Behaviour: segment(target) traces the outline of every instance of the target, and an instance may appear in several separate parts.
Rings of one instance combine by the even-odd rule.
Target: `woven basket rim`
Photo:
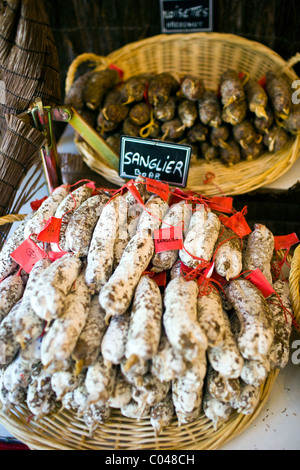
[[[291,264],[291,268],[290,272],[289,281],[293,311],[295,318],[298,323],[300,322],[300,244],[295,249],[293,258]]]

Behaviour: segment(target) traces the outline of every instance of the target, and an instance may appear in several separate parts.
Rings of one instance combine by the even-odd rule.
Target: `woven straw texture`
[[[98,427],[92,437],[80,418],[66,410],[60,410],[56,413],[42,419],[38,422],[30,419],[30,414],[25,406],[20,408],[12,408],[11,413],[7,415],[0,412],[0,422],[17,438],[33,450],[179,450],[216,450],[238,435],[255,420],[266,403],[279,371],[273,371],[261,389],[261,395],[259,404],[253,414],[247,416],[235,413],[231,417],[229,421],[215,430],[211,422],[203,415],[196,421],[190,424],[179,427],[175,417],[170,426],[164,431],[160,437],[155,437],[154,433],[148,418],[144,418],[139,422],[123,417],[119,412],[115,410],[109,422]]]
[[[296,249],[292,260],[289,281],[291,294],[291,298],[293,310],[294,315],[298,323],[300,322],[300,244]]]
[[[190,34],[161,35],[129,44],[105,57],[100,57],[93,54],[83,54],[77,57],[71,65],[68,72],[66,82],[66,93],[75,79],[78,68],[83,62],[90,61],[95,63],[98,69],[105,68],[112,63],[124,71],[124,80],[135,74],[150,71],[155,73],[170,72],[176,76],[185,73],[191,73],[202,78],[207,89],[217,90],[221,74],[227,69],[231,68],[244,73],[257,80],[261,79],[269,70],[284,71],[290,83],[298,78],[292,68],[295,62],[293,57],[287,63],[276,53],[262,44],[229,34],[209,33],[194,33]],[[226,167],[218,160],[207,163],[203,162],[191,167],[187,184],[189,189],[211,195],[219,193],[217,186],[226,194],[236,195],[248,192],[271,183],[280,177],[291,168],[299,156],[300,135],[291,137],[286,145],[280,152],[274,153],[267,152],[256,160],[251,162],[243,161],[230,168]],[[88,166],[108,179],[115,184],[123,186],[124,182],[115,171],[108,167],[103,160],[84,143],[75,141],[79,150],[82,154]],[[216,174],[215,185],[204,184],[204,177],[207,172]]]

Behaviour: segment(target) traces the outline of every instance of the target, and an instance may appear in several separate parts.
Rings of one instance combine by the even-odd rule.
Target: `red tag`
[[[156,273],[152,276],[151,276],[154,281],[156,282],[159,287],[165,287],[167,282],[167,280],[166,271],[162,271],[164,272]]]
[[[287,249],[289,248],[300,241],[296,233],[294,233],[284,236],[276,236],[274,237],[275,243],[275,250],[278,251],[282,249]]]
[[[237,213],[230,217],[225,220],[224,218],[220,219],[224,224],[227,228],[229,228],[235,232],[241,238],[251,233],[251,229],[246,221],[246,220],[242,212],[237,212]]]
[[[248,280],[258,288],[262,293],[265,298],[269,297],[271,294],[275,293],[274,289],[273,288],[263,274],[260,269],[257,268],[251,273],[244,278]]]
[[[211,209],[227,213],[231,213],[232,212],[233,198],[224,196],[215,196],[211,198],[211,203],[210,201],[209,206]]]
[[[173,226],[155,230],[154,233],[155,250],[157,254],[164,251],[175,250],[179,250],[183,248],[183,242],[182,225],[175,227]]]
[[[50,217],[45,226],[43,230],[38,234],[37,239],[39,241],[50,243],[59,243],[61,225],[62,223],[62,219],[54,217]]]
[[[44,250],[41,249],[36,243],[32,241],[29,236],[10,256],[23,268],[25,272],[29,274],[38,260],[48,257]]]
[[[42,204],[48,197],[49,196],[45,196],[45,197],[39,200],[37,198],[36,200],[31,202],[30,205],[32,210],[35,211],[39,209],[39,208]]]
[[[214,271],[211,276],[211,279],[215,280],[217,284],[218,284],[222,287],[224,287],[228,285],[228,281],[223,277],[219,275],[216,271]]]
[[[264,75],[258,82],[260,86],[262,86],[264,89],[266,86],[266,75]]]
[[[154,193],[161,197],[164,201],[168,201],[170,192],[169,190],[169,186],[167,183],[163,183],[160,181],[147,178],[145,178],[146,180],[147,186],[146,184],[147,191]]]
[[[110,64],[109,67],[111,69],[113,69],[117,71],[119,75],[119,78],[122,80],[124,73],[124,71],[117,66],[113,64]]]
[[[92,188],[94,190],[96,189],[95,182],[91,181],[85,185],[87,188]]]
[[[190,198],[190,194],[187,192],[183,192],[181,189],[177,188],[173,191],[172,191],[169,203],[170,206],[183,200],[186,200]]]
[[[125,184],[127,185],[126,186],[131,193],[135,198],[137,202],[143,206],[145,205],[143,200],[140,194],[140,193],[134,183],[134,180],[132,180],[128,182],[130,183]]]
[[[49,251],[47,255],[49,259],[53,262],[67,254],[71,252],[61,251],[57,252]]]

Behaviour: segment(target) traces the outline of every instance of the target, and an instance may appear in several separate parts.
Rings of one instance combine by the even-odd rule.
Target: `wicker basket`
[[[271,372],[261,387],[259,402],[254,412],[250,415],[243,415],[234,411],[228,421],[215,428],[212,422],[202,413],[200,417],[192,423],[178,426],[178,421],[175,415],[170,424],[159,437],[155,436],[149,417],[143,418],[139,421],[125,417],[117,410],[112,410],[112,414],[108,422],[99,426],[92,435],[81,417],[72,412],[58,406],[53,413],[37,421],[33,417],[26,404],[19,406],[12,406],[9,411],[5,410],[0,403],[0,423],[16,438],[33,450],[214,450],[219,449],[247,429],[259,415],[269,399],[275,381],[280,371],[277,369]],[[283,259],[285,253],[282,251],[277,253],[276,261]],[[286,260],[290,265],[293,261],[291,253]]]
[[[293,259],[292,259],[290,275],[289,280],[291,294],[291,298],[293,310],[294,315],[297,322],[300,323],[300,246],[299,244],[294,253]]]
[[[191,73],[199,76],[203,79],[207,89],[217,90],[221,74],[228,68],[232,68],[239,72],[245,72],[257,80],[263,77],[269,69],[285,72],[290,83],[298,78],[291,66],[298,60],[299,53],[287,63],[278,54],[258,42],[251,41],[235,35],[214,33],[193,33],[189,34],[159,35],[154,37],[129,44],[105,57],[101,57],[94,54],[83,54],[77,57],[71,65],[68,72],[66,82],[66,93],[75,79],[79,65],[87,61],[95,62],[98,69],[104,68],[112,63],[124,71],[124,80],[133,75],[147,71],[160,72],[170,72],[174,74]],[[207,163],[202,161],[190,168],[187,185],[189,189],[211,195],[219,193],[219,187],[226,194],[234,195],[246,193],[271,183],[280,177],[291,168],[299,156],[300,134],[290,138],[284,149],[276,153],[267,152],[258,159],[252,162],[242,161],[230,169],[217,160]],[[110,181],[120,186],[125,183],[111,167],[86,144],[75,140],[76,144],[86,163],[96,172],[101,174]],[[213,184],[204,184],[204,176],[208,172],[213,172],[216,176]]]

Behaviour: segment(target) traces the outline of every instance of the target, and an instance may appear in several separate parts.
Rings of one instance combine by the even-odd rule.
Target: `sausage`
[[[99,303],[98,296],[93,296],[91,299],[90,308],[86,322],[80,334],[75,347],[72,353],[72,358],[76,364],[76,369],[77,373],[93,364],[96,360],[98,356],[102,340],[107,328],[104,318],[105,318],[105,313]]]
[[[278,368],[279,369],[283,369],[288,364],[290,349],[290,339],[292,331],[292,327],[293,319],[289,312],[292,311],[289,286],[287,281],[277,280],[273,286],[276,293],[279,297],[284,307],[287,311],[285,312],[277,296],[273,294],[268,298],[270,310],[271,310],[274,322],[274,338],[269,357],[272,369]]]
[[[249,234],[243,261],[243,271],[259,269],[263,274],[271,285],[273,284],[271,269],[271,263],[273,255],[274,249],[274,237],[272,233],[265,225],[261,224],[254,224],[254,230]]]
[[[157,377],[153,376],[150,372],[143,377],[143,383],[133,385],[132,390],[132,399],[138,403],[140,410],[146,409],[150,408],[161,401],[165,398],[170,389],[171,383],[169,382],[160,382]]]
[[[183,76],[180,84],[180,88],[177,93],[177,96],[188,99],[193,101],[197,101],[204,95],[205,89],[204,83],[202,79],[192,74],[187,74]]]
[[[250,111],[254,113],[258,117],[262,117],[266,116],[265,110],[267,106],[268,100],[268,96],[266,92],[259,82],[249,77],[247,81],[244,85],[244,89],[245,91],[246,97]]]
[[[161,381],[171,381],[182,376],[186,369],[188,364],[183,358],[182,356],[175,351],[167,337],[163,331],[157,353],[153,356],[151,366],[151,373],[157,377]]]
[[[248,109],[246,100],[241,100],[243,101],[238,101],[234,102],[223,108],[222,113],[222,118],[224,122],[230,124],[234,126],[240,123],[246,118]]]
[[[68,189],[64,186],[60,186],[53,191],[41,205],[37,210],[33,216],[26,224],[24,228],[24,239],[26,239],[31,235],[38,235],[43,229],[50,218],[50,217],[54,216],[58,208],[61,203],[68,195]]]
[[[83,98],[84,102],[88,109],[95,110],[99,109],[102,103],[104,97],[110,89],[112,89],[119,81],[119,75],[117,71],[113,69],[107,68],[108,69],[98,71],[94,71],[89,79],[86,84],[83,93]]]
[[[33,415],[36,420],[39,420],[48,415],[54,410],[57,404],[56,396],[51,387],[51,374],[44,371],[42,366],[33,377],[31,382],[28,387],[27,393],[27,397],[26,401],[28,408]]]
[[[155,75],[151,81],[150,79],[148,90],[148,100],[150,105],[155,106],[160,105],[158,104],[166,103],[171,95],[178,89],[179,85],[177,81],[170,73],[165,72],[163,73]]]
[[[51,389],[55,392],[57,400],[61,401],[66,394],[70,392],[75,390],[82,382],[83,378],[83,374],[77,374],[74,363],[70,361],[70,366],[65,370],[61,370],[54,372],[51,376]]]
[[[243,369],[241,373],[241,378],[246,384],[251,385],[255,387],[259,387],[267,378],[271,370],[270,363],[270,359],[266,358],[260,361],[256,360],[245,360]]]
[[[240,395],[236,398],[231,401],[232,408],[236,409],[238,413],[240,413],[244,415],[248,415],[253,414],[256,408],[259,403],[260,395],[260,387],[255,387],[251,385],[244,384],[241,380],[240,391]]]
[[[117,370],[116,377],[113,392],[109,398],[107,403],[110,408],[116,409],[120,409],[125,406],[131,401],[132,393],[132,385],[125,379],[120,370]]]
[[[240,352],[245,359],[259,360],[269,354],[273,342],[274,334],[274,326],[271,312],[265,298],[259,290],[249,281],[245,279],[238,279],[230,282],[227,291],[228,298],[232,304],[240,322],[240,330],[237,336],[237,340]]]
[[[209,212],[202,206],[193,213],[184,243],[184,247],[179,252],[180,259],[185,265],[192,268],[196,268],[203,260],[209,262],[212,258],[215,245],[219,235],[220,227],[220,221],[216,214]],[[200,260],[193,257],[195,257],[202,259]]]
[[[223,316],[223,322],[224,334],[223,341],[217,346],[209,347],[207,352],[208,360],[213,369],[219,372],[223,377],[234,379],[239,377],[243,368],[244,362],[243,358],[240,352],[234,335],[231,329],[231,326],[227,315],[224,311]]]
[[[222,300],[220,293],[216,289],[212,287],[211,291],[204,295],[199,295],[197,299],[197,318],[200,325],[202,329],[205,333],[207,337],[209,347],[214,347],[218,346],[223,342],[226,335],[227,328],[227,324],[224,320],[224,316]]]
[[[66,106],[71,106],[79,112],[84,109],[85,104],[83,98],[83,94],[85,87],[92,76],[94,72],[92,70],[81,75],[74,81],[69,90],[65,98],[64,102]]]
[[[229,403],[233,400],[239,397],[240,391],[240,381],[238,378],[232,379],[224,377],[218,372],[214,370],[210,365],[208,369],[206,380],[207,389],[210,395],[224,403]]]
[[[107,282],[102,288],[99,295],[99,300],[102,307],[106,313],[106,322],[114,315],[123,315],[128,309],[132,301],[135,289],[143,272],[146,270],[152,258],[154,251],[154,243],[151,234],[143,234],[143,232],[138,232],[130,241],[126,247],[119,264],[112,275]]]
[[[22,349],[25,349],[28,344],[40,337],[43,333],[45,325],[45,321],[36,314],[31,305],[31,296],[35,288],[35,284],[46,269],[51,265],[51,261],[47,258],[43,258],[36,263],[31,271],[26,285],[21,304],[16,314],[16,315],[13,327],[13,332]]]
[[[83,419],[85,424],[89,429],[91,433],[92,433],[96,430],[99,425],[99,424],[103,424],[108,421],[111,415],[111,411],[110,407],[106,404],[102,405],[101,404],[93,403],[88,408],[83,414]]]
[[[163,317],[163,323],[166,334],[175,351],[188,361],[194,362],[198,357],[201,350],[206,350],[208,345],[206,336],[197,321],[197,303],[198,287],[196,281],[186,281],[183,277],[179,276],[170,281],[165,289],[164,298],[164,303],[165,309]]]
[[[63,404],[69,408],[76,412],[77,415],[81,417],[86,413],[89,408],[91,404],[90,405],[89,399],[90,395],[86,387],[85,381],[86,377],[78,386],[77,386],[73,392],[68,392],[63,398]]]
[[[148,373],[150,368],[150,365],[148,361],[141,361],[138,363],[133,364],[131,368],[129,370],[125,369],[126,359],[121,362],[120,367],[121,372],[126,381],[132,385],[141,384],[143,383],[143,379],[144,375]]]
[[[207,369],[206,351],[201,351],[196,360],[187,370],[184,375],[172,382],[172,397],[176,415],[178,419],[179,425],[190,423],[199,417],[202,407],[203,387]]]
[[[283,149],[286,144],[287,143],[289,138],[288,134],[285,129],[276,125],[274,125],[269,128],[267,133],[263,136],[263,143],[267,148],[269,152],[278,152],[282,149]]]
[[[17,275],[12,275],[4,279],[0,284],[0,323],[3,319],[10,311],[14,306],[21,298],[23,294],[24,290],[24,285],[21,276]]]
[[[195,102],[190,100],[184,99],[178,105],[178,116],[181,121],[186,128],[191,128],[194,124],[198,116],[198,111]]]
[[[125,368],[130,368],[133,362],[151,360],[157,351],[161,334],[161,322],[163,310],[161,293],[159,288],[154,280],[146,276],[142,276],[136,288],[131,311],[131,315],[128,334],[125,349],[125,354],[127,361]]]
[[[69,252],[52,263],[40,277],[36,283],[34,291],[31,296],[31,305],[36,314],[45,321],[49,321],[58,318],[63,314],[66,298],[79,274],[82,267],[82,261]]]
[[[228,281],[233,278],[237,277],[241,273],[243,268],[243,264],[241,242],[237,237],[233,231],[229,229],[222,225],[221,227],[220,234],[216,247],[214,257],[214,263],[216,272],[222,277]]]
[[[285,117],[289,115],[291,104],[291,90],[288,82],[284,76],[279,73],[273,71],[269,71],[266,76],[266,91],[271,103],[275,113],[281,116]]]
[[[124,405],[120,410],[122,415],[128,418],[134,419],[138,421],[139,421],[144,417],[148,416],[150,413],[150,407],[148,406],[141,407],[138,403],[133,400],[131,400],[128,404]]]
[[[166,103],[161,104],[154,107],[154,117],[160,121],[165,122],[172,120],[174,118],[176,111],[176,98],[173,96],[171,96]]]
[[[137,229],[136,227],[137,232],[144,232],[146,235],[149,231],[152,233],[161,226],[162,220],[169,208],[168,203],[158,196],[152,195],[148,200],[145,206],[145,210],[141,214],[137,224]]]
[[[231,69],[229,69],[222,73],[220,80],[220,89],[221,99],[222,103],[225,107],[237,101],[245,100],[245,92],[242,84],[239,78],[238,73]]]
[[[99,294],[101,287],[105,285],[112,273],[114,256],[114,247],[117,234],[117,230],[119,218],[119,196],[118,196],[108,202],[104,207],[94,230],[87,258],[86,277],[86,281],[89,287],[91,294]]]
[[[204,394],[203,401],[203,409],[204,413],[209,420],[212,421],[215,430],[223,423],[228,421],[233,411],[233,409],[230,403],[224,403],[210,395],[206,389]]]
[[[26,390],[31,380],[32,371],[35,369],[40,362],[40,339],[33,341],[25,350],[20,350],[15,358],[4,370],[3,379],[3,383],[7,391],[13,392],[21,388]]]
[[[71,217],[66,229],[66,243],[70,251],[72,251],[76,256],[81,257],[87,256],[88,252],[94,229],[103,209],[104,204],[108,201],[108,197],[104,192],[89,198],[80,205],[75,211]]]
[[[5,317],[2,321],[0,325],[0,367],[8,365],[16,356],[20,348],[20,346],[15,337],[13,331],[13,326],[15,322],[15,318],[21,303],[21,299],[11,310]]]
[[[11,256],[12,253],[23,243],[24,239],[24,229],[29,220],[34,216],[35,212],[31,212],[26,218],[21,221],[17,228],[16,228],[3,246],[0,252],[0,281],[6,277],[13,273],[13,272],[18,266]]]
[[[83,272],[77,277],[74,289],[67,296],[65,302],[63,315],[55,320],[43,338],[41,349],[41,359],[45,369],[54,372],[63,369],[69,360],[75,347],[80,334],[86,322],[89,311],[91,299]]]
[[[66,230],[69,222],[75,210],[79,208],[81,204],[85,201],[91,196],[93,189],[87,185],[83,185],[73,191],[66,197],[63,200],[59,205],[55,213],[56,218],[62,219],[62,222],[60,230],[59,243],[51,243],[51,250],[57,252],[62,250],[65,251],[69,251],[69,247],[67,246],[66,235]]]
[[[221,161],[229,167],[239,162],[241,158],[241,152],[240,147],[234,140],[230,138],[227,142],[221,144],[219,148],[220,156]]]
[[[167,228],[171,226],[175,227],[181,225],[183,226],[183,234],[187,231],[190,223],[191,215],[191,209],[189,205],[184,202],[186,201],[181,201],[173,205],[172,205],[165,215],[161,227],[162,229]],[[178,257],[179,250],[169,250],[158,253],[155,253],[151,261],[153,266],[151,270],[156,272],[159,271],[163,271],[171,269]]]
[[[125,350],[129,327],[130,319],[130,313],[127,312],[126,314],[113,316],[109,324],[102,340],[101,347],[101,352],[105,363],[111,363],[117,365],[121,363],[125,356]]]
[[[208,91],[206,91],[199,100],[198,105],[199,116],[200,120],[204,125],[208,125],[214,128],[218,128],[222,124],[222,120],[221,105],[218,97],[216,93]]]
[[[114,387],[116,375],[116,367],[110,363],[104,361],[102,356],[100,353],[97,360],[95,363],[88,367],[85,380],[85,386],[87,391],[89,395],[87,400],[88,404],[95,403],[101,404],[103,405],[107,403],[109,398],[112,394]]]
[[[157,437],[161,435],[162,431],[170,425],[172,421],[174,413],[174,407],[171,393],[168,393],[164,399],[152,407],[150,413],[150,422],[154,430],[155,436]]]

